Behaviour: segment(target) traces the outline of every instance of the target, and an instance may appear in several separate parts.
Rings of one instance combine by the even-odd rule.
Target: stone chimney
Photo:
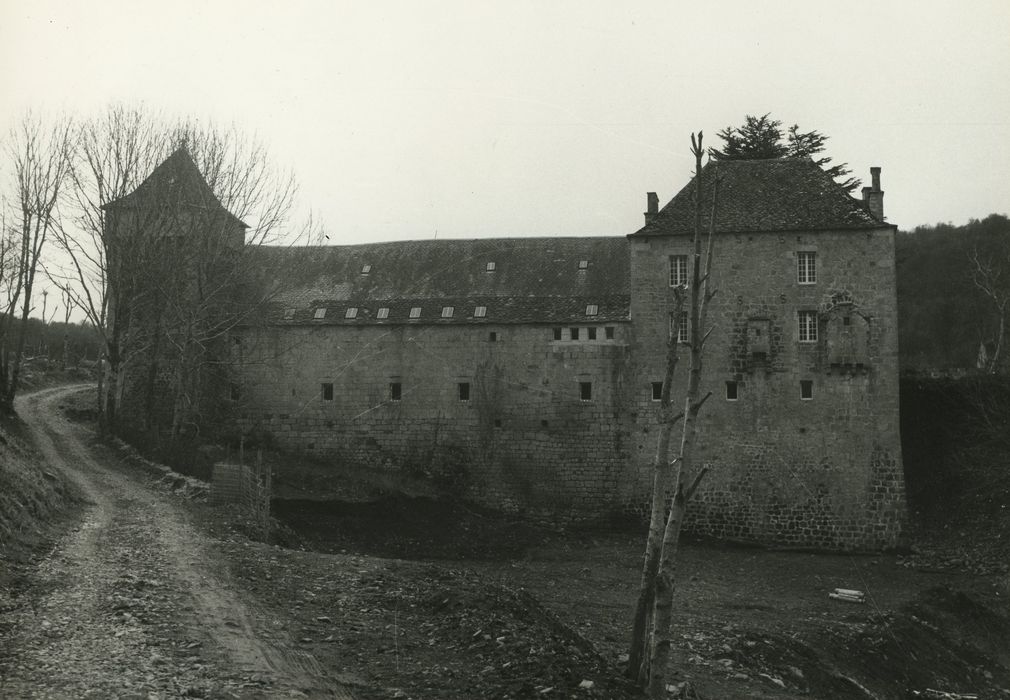
[[[862,197],[864,204],[869,212],[879,220],[884,221],[883,202],[883,192],[880,187],[880,178],[881,168],[874,165],[871,169],[871,187],[862,187]]]
[[[658,195],[654,192],[647,192],[647,209],[645,216],[646,223],[649,223],[658,212]]]

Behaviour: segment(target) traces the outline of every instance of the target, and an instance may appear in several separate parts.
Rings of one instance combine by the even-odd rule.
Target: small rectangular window
[[[345,312],[345,319],[352,319],[356,318],[358,311],[357,307],[349,307]]]
[[[800,380],[800,398],[803,400],[811,400],[813,397],[813,380]]]
[[[583,401],[592,401],[592,382],[579,382],[580,390],[580,399]]]
[[[605,335],[606,339],[610,340],[614,339],[615,335],[615,331],[614,327],[605,327]]]
[[[679,315],[677,333],[677,342],[680,344],[685,344],[689,342],[688,325],[688,315],[686,310],[682,310]],[[671,335],[672,333],[673,318],[671,313]]]
[[[389,307],[381,307],[377,310],[376,317],[378,319],[387,319],[389,315]]]
[[[366,264],[362,266],[361,271],[361,275],[366,275],[370,274],[371,269],[371,265],[367,264]]]
[[[597,340],[597,328],[593,327],[589,327],[587,330],[587,336],[589,340]]]
[[[688,282],[687,263],[687,255],[669,255],[670,273],[670,286],[687,286]]]
[[[818,340],[817,315],[817,311],[798,311],[799,331],[799,341],[805,343],[812,343]]]
[[[400,401],[402,394],[402,387],[400,382],[392,382],[389,386],[389,395],[391,401]]]
[[[325,318],[326,313],[327,309],[324,307],[317,307],[314,311],[313,318],[317,320]]]
[[[470,384],[467,382],[459,382],[458,385],[458,397],[460,402],[465,402],[470,400]]]
[[[653,401],[660,401],[662,397],[663,382],[651,382],[652,398]]]
[[[570,330],[570,340],[579,340],[580,334],[580,329],[576,327],[572,327]]]
[[[563,340],[562,339],[562,329],[560,328],[554,328],[553,331],[553,339],[557,341]]]
[[[286,320],[293,320],[295,313],[295,308],[288,308],[284,310],[283,317]]]
[[[489,342],[496,342],[497,340],[497,334],[495,331],[491,331],[488,338]]]
[[[816,284],[816,253],[812,251],[799,251],[797,254],[797,272],[798,284]]]
[[[738,398],[738,385],[736,381],[726,381],[725,386],[726,396],[726,400],[731,401],[736,401]]]
[[[490,261],[486,263],[486,272],[490,273],[495,271],[496,269],[496,263],[492,261]]]
[[[416,319],[420,317],[421,311],[421,307],[411,307],[409,314],[409,319]]]
[[[578,264],[578,269],[581,270],[587,270],[588,266],[588,260],[580,260]]]
[[[442,318],[452,318],[454,313],[454,307],[450,306],[446,306],[442,308],[441,315]]]
[[[474,318],[482,318],[486,317],[487,310],[486,306],[476,306],[474,310]]]
[[[322,400],[327,401],[332,401],[334,397],[334,384],[331,382],[325,382],[321,384],[321,390]]]
[[[591,305],[587,305],[586,310],[586,316],[596,316],[598,313],[598,305],[594,304]]]

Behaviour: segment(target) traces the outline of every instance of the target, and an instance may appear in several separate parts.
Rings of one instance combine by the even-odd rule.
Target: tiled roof
[[[256,267],[267,270],[278,290],[270,305],[270,320],[281,323],[341,324],[464,323],[585,323],[624,321],[629,319],[629,251],[625,237],[588,237],[584,238],[531,238],[411,241],[329,247],[261,247],[250,249]],[[449,318],[442,317],[442,309],[452,305],[454,314]],[[347,308],[359,309],[355,318],[344,318]],[[409,319],[409,311],[420,306],[420,318]],[[387,319],[376,318],[379,308],[389,309]],[[327,308],[323,319],[314,318],[316,308]],[[484,317],[474,317],[478,305],[487,308]],[[585,315],[590,304],[598,306],[595,316]]]
[[[147,178],[131,193],[106,204],[102,208],[123,208],[146,207],[169,203],[174,205],[189,206],[208,210],[225,212],[231,219],[245,227],[246,225],[225,209],[208,184],[185,147],[181,147],[172,153],[168,158],[155,168]]]
[[[871,215],[862,202],[852,197],[813,161],[808,158],[786,159],[711,161],[703,167],[704,200],[702,210],[703,230],[708,230],[714,178],[717,172],[720,179],[715,217],[715,231],[720,232],[746,232],[876,228],[887,225]],[[692,180],[633,236],[693,234],[696,181]]]

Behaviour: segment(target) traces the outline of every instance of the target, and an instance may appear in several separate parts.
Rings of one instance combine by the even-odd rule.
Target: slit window
[[[817,311],[798,311],[799,331],[799,341],[802,343],[813,343],[818,340],[817,333]]]
[[[486,263],[486,269],[485,267],[486,272],[490,273],[495,272],[496,268],[496,264],[494,261],[490,261]]]
[[[669,255],[670,273],[670,286],[687,286],[688,282],[687,269],[687,255]]]
[[[400,382],[391,382],[389,385],[389,397],[391,401],[400,401],[402,397],[402,386]]]
[[[367,264],[366,264],[362,266],[361,271],[361,275],[366,276],[370,274],[371,269],[371,265]]]
[[[450,306],[446,306],[442,308],[441,315],[442,318],[452,318],[454,313],[454,307]]]
[[[587,305],[586,310],[586,316],[596,316],[598,313],[598,305],[594,304],[590,304],[592,305]]]
[[[387,319],[389,315],[389,307],[381,307],[377,310],[376,317],[378,319]]]
[[[588,327],[587,330],[587,336],[589,340],[597,340],[597,327]]]
[[[660,401],[662,397],[663,386],[663,382],[651,382],[652,398],[653,401]]]
[[[353,319],[357,317],[358,311],[358,307],[348,307],[345,312],[345,319]]]
[[[734,401],[738,400],[738,383],[735,381],[726,381],[725,386],[726,396],[726,400],[730,401]]]
[[[799,284],[816,284],[816,253],[812,251],[799,251],[797,254],[797,278]]]
[[[327,311],[326,307],[317,307],[314,311],[313,318],[317,320],[324,319],[326,315],[326,311]]]
[[[615,331],[614,327],[605,327],[605,335],[606,339],[610,340],[614,339],[615,335]]]
[[[322,382],[321,385],[321,392],[322,400],[327,401],[332,401],[334,398],[334,384],[331,382]]]
[[[811,400],[813,397],[813,380],[800,380],[800,398],[803,400]]]
[[[476,306],[474,310],[474,318],[485,318],[486,316],[487,310],[486,306]]]
[[[421,314],[421,307],[411,307],[409,314],[409,319],[418,319]]]
[[[580,394],[580,399],[583,401],[592,401],[592,382],[579,382]]]
[[[470,400],[470,386],[469,382],[459,382],[458,385],[458,397],[460,402],[466,402]]]

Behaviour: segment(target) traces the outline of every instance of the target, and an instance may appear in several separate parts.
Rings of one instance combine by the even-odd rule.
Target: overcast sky
[[[667,201],[690,177],[689,133],[702,128],[713,145],[716,131],[761,113],[830,135],[827,153],[867,181],[870,165],[881,165],[886,217],[903,228],[946,220],[956,224],[1010,210],[1010,4],[1007,0],[807,2],[476,2],[378,2],[211,0],[140,1],[0,0],[0,122],[6,126],[28,107],[88,115],[115,101],[236,126],[268,144],[276,163],[296,172],[303,204],[318,213],[333,243],[438,237],[624,235],[641,226],[647,190]]]

